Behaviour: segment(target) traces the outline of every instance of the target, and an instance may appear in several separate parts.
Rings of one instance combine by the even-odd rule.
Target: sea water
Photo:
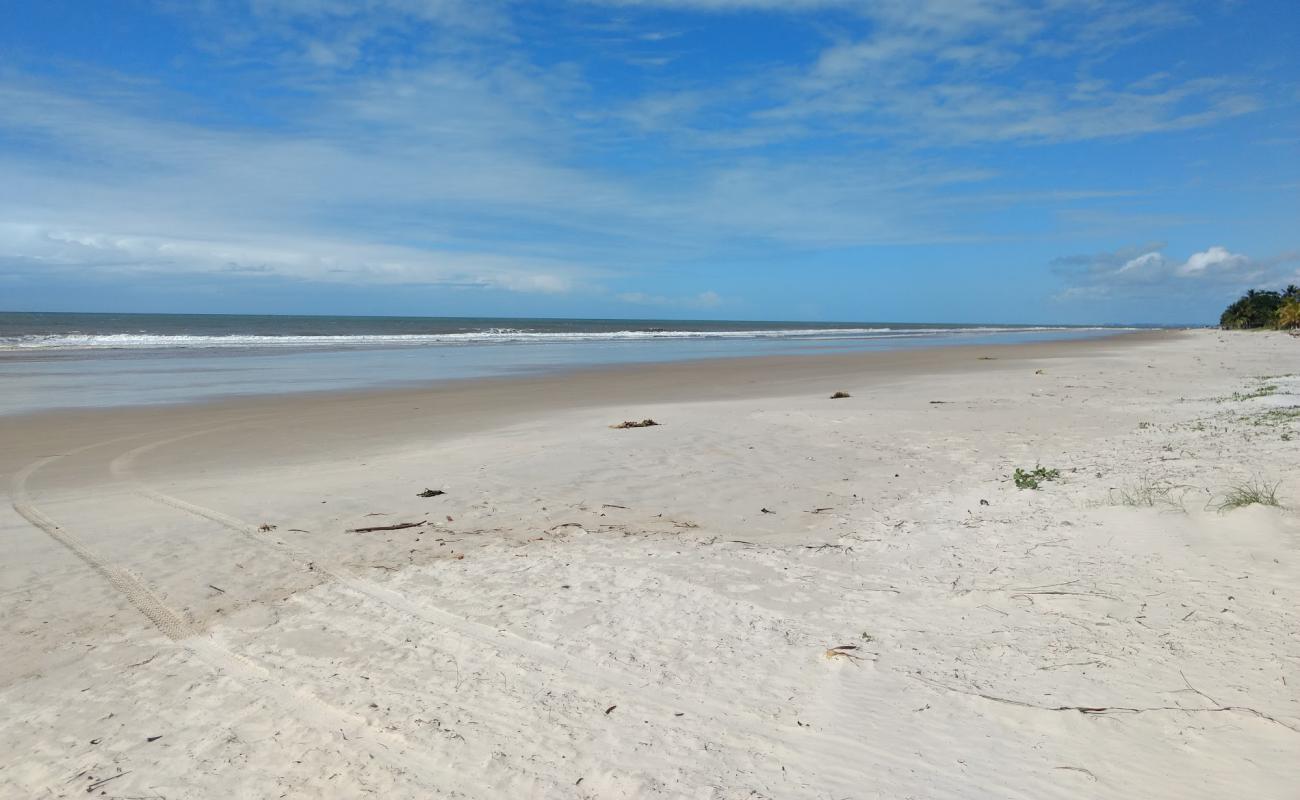
[[[468,378],[528,374],[592,366],[711,358],[896,349],[967,343],[1003,343],[1085,338],[1112,334],[1130,328],[836,322],[382,317],[320,316],[0,313],[0,415],[52,408],[172,403],[227,396],[407,385]]]

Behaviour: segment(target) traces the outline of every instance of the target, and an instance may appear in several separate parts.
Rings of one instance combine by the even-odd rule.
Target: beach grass
[[[1253,505],[1259,505],[1271,507],[1278,507],[1282,505],[1277,497],[1277,491],[1280,486],[1280,482],[1269,484],[1255,479],[1233,486],[1223,493],[1219,502],[1213,506],[1219,511],[1224,512]]]
[[[1140,508],[1168,507],[1184,511],[1184,495],[1195,487],[1146,478],[1142,478],[1127,486],[1111,489],[1109,497],[1111,505]]]

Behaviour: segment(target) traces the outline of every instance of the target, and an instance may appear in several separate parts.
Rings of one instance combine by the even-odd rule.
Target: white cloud
[[[1179,294],[1207,290],[1217,291],[1280,286],[1293,279],[1293,271],[1300,258],[1296,253],[1286,253],[1269,258],[1259,259],[1232,252],[1221,246],[1212,246],[1203,251],[1193,253],[1183,262],[1164,255],[1164,244],[1154,244],[1114,252],[1058,258],[1052,264],[1053,270],[1070,284],[1056,296],[1057,300],[1091,299],[1127,295],[1133,296]]]
[[[1238,270],[1249,264],[1249,259],[1243,255],[1231,253],[1222,246],[1214,246],[1203,252],[1195,253],[1189,257],[1187,261],[1178,267],[1176,271],[1180,276],[1189,277],[1203,276],[1211,272],[1228,273]]]

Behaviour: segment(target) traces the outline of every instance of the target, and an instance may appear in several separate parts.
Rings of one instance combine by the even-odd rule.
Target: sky
[[[1063,323],[1208,323],[1244,289],[1300,283],[1300,5],[1293,0],[1162,2],[1156,0],[349,0],[0,0],[0,310]]]

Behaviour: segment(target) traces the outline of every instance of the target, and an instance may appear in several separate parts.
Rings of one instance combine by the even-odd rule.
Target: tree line
[[[1221,316],[1220,326],[1227,329],[1257,329],[1261,328],[1284,329],[1300,329],[1300,287],[1292,284],[1282,291],[1262,290],[1251,290],[1228,307]]]

